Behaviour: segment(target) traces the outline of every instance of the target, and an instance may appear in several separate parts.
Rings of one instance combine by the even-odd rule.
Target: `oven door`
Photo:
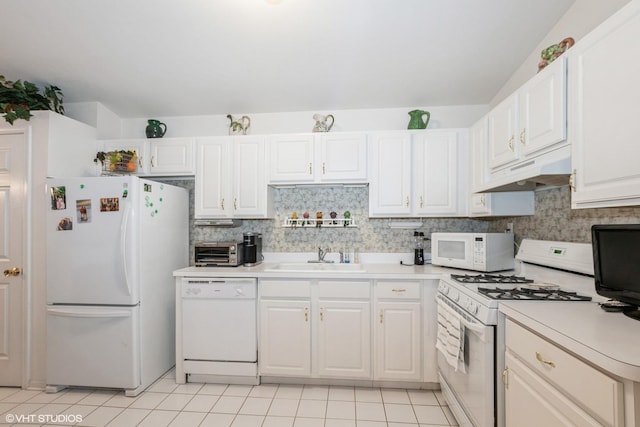
[[[494,345],[495,337],[495,327],[483,324],[471,316],[465,313],[463,309],[443,295],[437,294],[438,310],[445,310],[449,308],[449,313],[455,312],[464,328],[464,370],[453,368],[439,350],[437,356],[439,375],[443,394],[450,408],[454,414],[460,426],[487,427],[495,427],[495,349]]]

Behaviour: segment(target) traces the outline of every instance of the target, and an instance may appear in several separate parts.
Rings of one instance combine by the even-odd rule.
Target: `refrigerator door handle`
[[[60,317],[89,318],[118,318],[131,317],[132,314],[131,310],[122,310],[110,308],[104,309],[93,309],[71,308],[53,308],[51,307],[47,309],[47,314]]]
[[[124,212],[121,223],[120,232],[120,250],[121,260],[125,283],[126,283],[128,294],[130,297],[131,293],[131,286],[128,273],[127,266],[127,253],[126,249],[127,237],[127,229],[129,218],[131,214],[131,207],[130,203],[126,203]]]

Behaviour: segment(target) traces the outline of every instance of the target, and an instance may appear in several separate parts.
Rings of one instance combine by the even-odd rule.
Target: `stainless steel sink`
[[[351,273],[364,272],[365,270],[361,264],[322,263],[280,263],[265,269],[266,272],[330,272]]]

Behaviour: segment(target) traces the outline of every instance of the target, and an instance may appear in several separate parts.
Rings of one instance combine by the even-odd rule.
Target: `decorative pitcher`
[[[233,119],[232,115],[228,114],[226,117],[230,120],[229,131],[229,135],[246,135],[251,123],[249,116],[242,116],[240,119],[236,120]]]
[[[430,118],[430,113],[426,111],[420,110],[413,110],[408,113],[410,116],[410,120],[408,125],[408,129],[426,129]],[[424,116],[426,116],[426,120],[423,119]]]
[[[334,116],[330,114],[326,116],[319,114],[313,114],[313,118],[316,122],[313,128],[313,132],[329,132],[334,124]],[[330,123],[327,122],[330,118]]]
[[[167,128],[165,124],[157,120],[150,119],[146,128],[146,134],[147,138],[162,138],[166,132]]]

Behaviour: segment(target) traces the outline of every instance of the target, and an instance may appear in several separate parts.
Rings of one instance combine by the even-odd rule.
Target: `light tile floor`
[[[55,426],[66,425],[124,427],[128,426],[225,427],[400,427],[453,426],[457,425],[440,392],[436,391],[334,386],[267,384],[254,386],[188,383],[184,385],[175,384],[175,372],[171,371],[135,398],[124,396],[123,392],[114,390],[68,389],[55,394],[12,388],[0,388],[0,425],[31,426]]]

